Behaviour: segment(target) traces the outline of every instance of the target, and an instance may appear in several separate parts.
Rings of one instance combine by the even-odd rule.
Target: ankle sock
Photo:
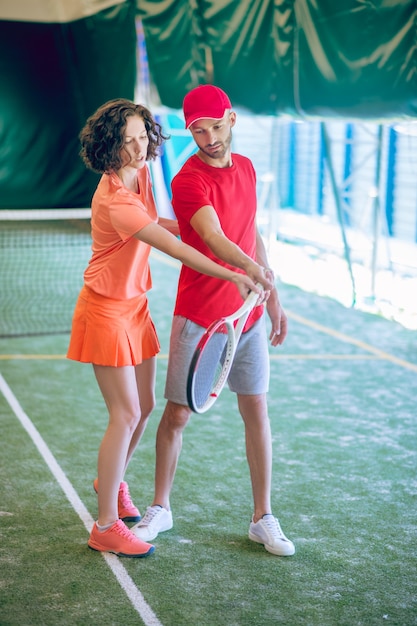
[[[95,522],[97,527],[100,532],[103,532],[107,530],[112,526],[113,526],[114,522],[111,523],[106,525],[101,526],[97,523],[99,522]]]

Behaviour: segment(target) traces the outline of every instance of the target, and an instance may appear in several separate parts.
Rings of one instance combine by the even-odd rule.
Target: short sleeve
[[[173,180],[171,185],[172,191],[172,205],[177,218],[181,218],[189,222],[195,213],[203,206],[212,206],[212,200],[210,194],[210,190],[203,178],[196,173],[192,172],[180,172]]]
[[[148,214],[145,207],[139,199],[135,200],[132,196],[120,191],[114,197],[111,203],[109,213],[111,224],[123,241],[137,233],[145,226],[155,221],[152,216]]]

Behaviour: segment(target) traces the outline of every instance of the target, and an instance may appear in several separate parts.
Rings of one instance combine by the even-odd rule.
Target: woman
[[[109,422],[98,453],[98,477],[93,483],[98,495],[98,518],[92,529],[87,545],[94,550],[112,552],[120,556],[143,557],[154,552],[154,546],[136,537],[122,521],[139,521],[141,515],[130,499],[128,487],[123,480],[128,464],[145,428],[155,403],[156,354],[159,350],[158,338],[150,316],[146,292],[152,287],[148,261],[151,245],[201,272],[235,283],[242,297],[246,296],[249,289],[259,291],[249,277],[216,264],[177,238],[178,230],[175,220],[158,219],[146,160],[154,160],[165,137],[160,126],[147,108],[124,99],[115,99],[101,106],[88,120],[80,135],[82,148],[80,153],[87,167],[102,175],[92,200],[92,256],[84,275],[84,284],[75,307],[68,358],[93,364],[94,372],[109,413]]]

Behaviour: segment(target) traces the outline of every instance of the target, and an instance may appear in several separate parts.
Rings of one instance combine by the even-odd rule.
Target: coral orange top
[[[91,232],[92,236],[92,256],[84,274],[85,285],[97,293],[115,299],[129,299],[145,293],[151,288],[152,284],[148,260],[151,248],[148,244],[138,240],[134,235],[149,223],[157,222],[157,214],[148,165],[138,171],[139,194],[134,193],[127,189],[115,173],[103,174],[92,200]]]

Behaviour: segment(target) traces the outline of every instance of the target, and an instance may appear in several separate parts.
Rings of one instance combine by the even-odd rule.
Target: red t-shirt
[[[92,241],[92,256],[84,275],[85,284],[99,294],[118,300],[133,298],[148,291],[152,286],[148,260],[151,247],[133,236],[149,223],[157,222],[157,214],[148,167],[146,166],[138,171],[139,194],[135,194],[126,188],[115,173],[103,175],[93,196],[91,225]]]
[[[249,158],[236,154],[232,154],[233,166],[226,168],[215,168],[205,163],[195,155],[189,158],[172,181],[172,203],[178,222],[182,240],[223,266],[230,267],[214,255],[190,225],[191,217],[202,207],[208,205],[214,207],[226,237],[238,245],[251,258],[256,259],[256,174]],[[212,321],[232,313],[242,305],[242,299],[235,285],[230,282],[207,276],[182,265],[174,314],[183,316],[204,327],[208,326]],[[249,328],[263,313],[263,306],[258,306],[253,311],[244,329]]]

